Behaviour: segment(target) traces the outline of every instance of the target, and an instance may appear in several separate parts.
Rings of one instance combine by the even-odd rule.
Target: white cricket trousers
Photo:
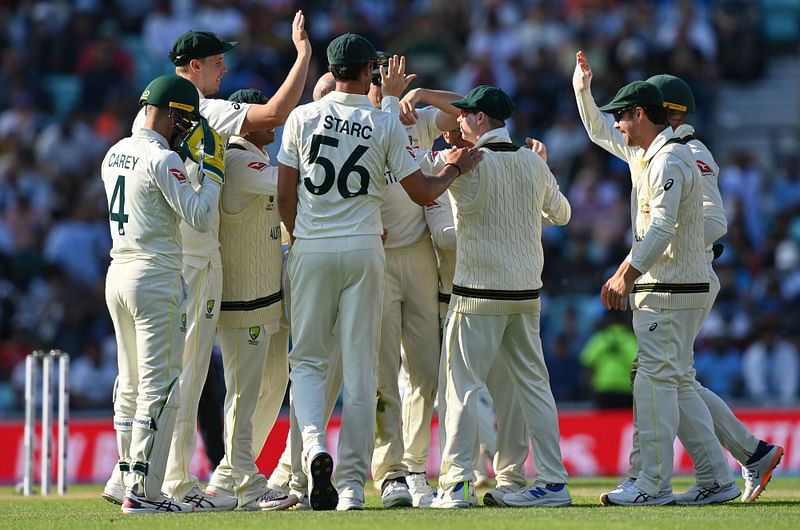
[[[288,489],[299,498],[307,494],[307,477],[303,469],[302,446],[302,436],[297,421],[293,402],[290,398],[290,428],[287,434],[284,450],[275,468],[269,478],[268,485],[274,489]],[[325,385],[325,408],[326,428],[329,421],[341,390],[343,378],[338,333],[334,332],[331,338],[331,362],[327,379]]]
[[[266,432],[272,429],[288,383],[288,361],[286,352],[274,352],[270,342],[278,335],[279,323],[275,322],[268,326],[257,326],[241,328],[229,327],[219,327],[218,331],[222,353],[226,386],[224,425],[225,456],[212,477],[210,485],[235,492],[241,506],[257,498],[265,491],[267,480],[259,471],[256,463],[261,447],[255,448],[254,426],[258,422],[272,420]],[[264,414],[264,396],[271,396],[272,414]],[[270,370],[273,364],[270,357],[276,353],[284,366],[277,366],[275,371]],[[227,477],[231,478],[234,486],[232,490],[227,488]]]
[[[713,392],[703,386],[697,381],[694,366],[692,366],[692,375],[696,392],[710,412],[715,433],[720,444],[731,453],[736,460],[744,464],[756,449],[759,441],[735,415],[725,402]],[[683,399],[680,403],[678,436],[693,461],[698,484],[704,487],[712,487],[716,484],[723,485],[732,479],[726,462],[722,468],[719,462],[712,462],[708,456],[716,451],[710,451],[692,435],[697,429],[698,415],[692,406],[693,402]],[[714,302],[720,290],[720,283],[713,267],[709,267],[710,287],[708,302],[704,308],[701,324],[706,320],[713,307]],[[630,459],[629,477],[638,477],[641,468],[639,458],[639,440],[638,427],[634,422],[633,444]],[[717,445],[718,441],[708,442]]]
[[[292,301],[291,316],[293,348],[289,355],[290,366],[291,394],[303,442],[303,455],[318,449],[327,450],[325,437],[326,413],[325,385],[332,361],[329,340],[338,317],[343,371],[343,407],[335,479],[340,498],[362,499],[374,442],[377,383],[377,351],[379,346],[385,258],[379,236],[353,236],[318,240],[295,240],[288,259]]]
[[[426,470],[433,408],[436,396],[440,346],[438,292],[438,274],[436,258],[430,237],[426,236],[416,243],[397,249],[386,249],[386,273],[383,303],[383,317],[381,327],[381,340],[378,358],[378,401],[376,419],[375,446],[372,458],[372,475],[379,489],[384,480],[404,476],[409,472],[420,473]],[[406,396],[401,400],[398,384],[401,362],[401,340],[408,377],[408,385],[405,390]]]
[[[536,484],[564,484],[568,480],[560,452],[557,412],[549,384],[549,375],[544,361],[539,333],[540,306],[537,300],[537,311],[529,313],[502,315],[481,315],[452,312],[446,326],[445,342],[446,360],[446,394],[447,409],[445,423],[446,438],[441,465],[440,486],[447,489],[462,481],[473,480],[473,461],[476,449],[478,414],[477,393],[485,383],[498,355],[504,358],[517,396],[533,447],[534,456],[538,454]]]
[[[181,315],[184,309],[185,294],[180,272],[157,269],[136,263],[116,264],[112,262],[107,273],[105,293],[107,305],[116,335],[119,376],[116,383],[114,406],[114,422],[117,435],[120,462],[149,462],[161,469],[150,469],[148,475],[163,478],[166,455],[151,455],[153,447],[166,449],[167,442],[153,443],[150,450],[131,452],[131,435],[135,416],[158,419],[166,403],[169,389],[180,373],[184,334],[181,330]],[[171,437],[172,422],[156,424],[164,430],[153,432],[153,437]],[[180,397],[180,387],[175,385],[173,400]],[[115,474],[119,475],[119,467],[116,465]],[[133,486],[133,481],[126,481],[128,486]]]
[[[681,408],[693,416],[690,425],[684,424],[688,438],[704,448],[708,462],[720,473],[729,477],[719,484],[726,484],[732,482],[722,450],[714,434],[711,414],[697,393],[693,367],[693,344],[701,325],[705,310],[701,308],[679,310],[644,307],[633,310],[633,328],[638,344],[638,366],[633,386],[633,396],[635,405],[635,420],[639,434],[639,455],[641,470],[635,483],[638,488],[649,495],[655,495],[664,490],[671,490],[671,485],[674,453],[673,444],[678,432]]]
[[[184,263],[183,276],[188,288],[188,297],[186,306],[187,322],[186,337],[182,360],[183,368],[180,379],[180,385],[182,389],[180,404],[171,444],[164,483],[164,492],[176,499],[180,500],[184,498],[191,488],[198,484],[198,479],[190,474],[189,467],[196,448],[197,424],[197,414],[200,396],[207,376],[218,321],[222,290],[222,268],[215,268],[210,264],[203,268],[197,268]]]
[[[528,456],[529,449],[527,432],[521,409],[504,358],[498,355],[488,374],[486,388],[494,404],[492,411],[479,402],[477,409],[478,417],[478,434],[473,462],[473,466],[481,462],[481,446],[493,447],[493,465],[497,487],[511,487],[517,490],[524,488],[527,484],[524,466]],[[437,412],[440,454],[444,454],[444,446],[446,439],[445,427],[447,414],[446,387],[446,349],[443,346],[440,365]],[[542,464],[538,459],[538,454],[534,454],[537,470]],[[479,399],[484,390],[479,390],[477,394]]]

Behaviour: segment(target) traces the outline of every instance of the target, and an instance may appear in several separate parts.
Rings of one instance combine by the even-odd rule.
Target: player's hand
[[[418,114],[416,110],[416,106],[420,99],[420,92],[418,88],[417,89],[413,89],[407,92],[400,101],[400,120],[405,125],[415,125],[418,119]]]
[[[383,95],[388,96],[400,97],[410,82],[417,78],[417,74],[405,74],[406,60],[405,56],[392,55],[388,60],[388,65],[380,67],[381,80]]]
[[[591,90],[592,71],[583,50],[576,52],[576,65],[573,76],[573,86],[576,91]]]
[[[538,140],[532,138],[526,137],[525,140],[525,145],[531,149],[535,153],[541,157],[547,163],[547,151],[546,147],[544,143]]]
[[[446,163],[455,165],[461,170],[461,174],[464,174],[472,170],[483,158],[483,154],[481,150],[474,147],[468,148],[454,148],[450,149],[446,156]]]
[[[193,126],[179,143],[176,149],[178,153],[184,160],[188,159],[196,163],[199,163],[199,154],[203,141],[203,127],[199,122]]]
[[[302,10],[298,10],[295,15],[292,25],[292,39],[299,55],[311,55],[311,47],[307,32],[305,30],[305,18]]]
[[[205,175],[221,184],[224,184],[224,178],[225,164],[224,160],[225,156],[225,145],[218,133],[208,124],[207,120],[203,119],[199,122],[203,132],[203,150],[201,154],[201,166]]]
[[[618,310],[623,311],[627,310],[628,297],[632,292],[635,280],[641,273],[635,269],[625,260],[612,277],[608,279],[602,287],[600,295],[603,306],[610,310]]]

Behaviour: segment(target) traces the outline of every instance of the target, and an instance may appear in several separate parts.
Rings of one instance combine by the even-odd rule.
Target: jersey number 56
[[[318,134],[314,134],[312,138],[309,163],[320,165],[324,171],[324,179],[321,184],[315,185],[308,176],[304,178],[304,185],[309,192],[316,195],[322,195],[330,191],[335,181],[340,195],[344,198],[349,198],[361,195],[367,194],[370,180],[370,174],[366,167],[357,164],[357,162],[370,147],[359,144],[348,157],[337,174],[335,166],[331,160],[318,154],[322,145],[338,148],[339,140],[333,137]],[[348,176],[353,172],[359,173],[360,181],[360,186],[358,190],[352,193],[347,185]]]

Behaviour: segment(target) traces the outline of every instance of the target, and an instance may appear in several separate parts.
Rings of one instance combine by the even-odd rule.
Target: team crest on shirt
[[[248,167],[257,171],[263,171],[264,168],[267,167],[267,164],[262,162],[255,161],[248,163]]]
[[[696,160],[696,163],[701,174],[702,175],[708,175],[713,174],[713,171],[710,166],[701,160]]]
[[[170,168],[169,171],[176,179],[179,183],[183,183],[187,181],[187,178],[185,174],[178,168]]]
[[[268,198],[265,208],[266,211],[274,211],[276,207],[275,200],[275,196],[271,194]]]
[[[215,305],[215,300],[213,299],[209,299],[211,300],[207,300],[206,307],[207,311],[205,315],[206,319],[212,319],[213,317],[213,313]]]
[[[261,326],[253,326],[248,329],[248,333],[250,338],[247,342],[251,345],[258,345],[259,341],[258,339],[260,335]]]
[[[641,214],[648,215],[650,214],[650,207],[649,202],[644,199],[640,199],[639,202],[639,210]]]
[[[179,328],[181,332],[185,333],[187,329],[187,315],[185,312],[181,314],[180,319],[180,328]]]

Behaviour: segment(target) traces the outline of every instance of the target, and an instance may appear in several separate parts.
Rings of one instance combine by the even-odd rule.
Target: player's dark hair
[[[668,125],[667,110],[662,106],[644,106],[643,109],[647,117],[653,124],[660,125]]]
[[[487,116],[488,122],[493,129],[505,127],[505,122],[496,118],[492,117],[487,114]]]
[[[362,70],[369,63],[357,63],[355,64],[329,65],[329,70],[336,81],[354,81],[358,80]]]

